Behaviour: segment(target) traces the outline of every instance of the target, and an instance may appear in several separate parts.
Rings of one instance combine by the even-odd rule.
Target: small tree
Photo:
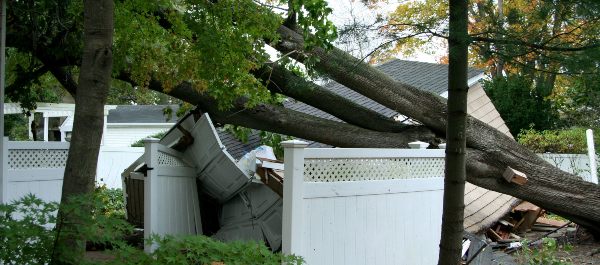
[[[86,0],[84,4],[84,44],[80,77],[75,97],[76,103],[72,137],[63,182],[61,204],[69,204],[72,198],[82,195],[89,194],[93,191],[99,150],[102,136],[104,119],[104,106],[110,85],[112,68],[112,47],[114,24],[113,20],[114,4],[113,0]],[[77,236],[77,231],[83,230],[77,217],[67,214],[62,206],[59,210],[59,219],[64,221],[57,223],[58,236],[53,257],[52,264],[76,264],[83,256],[85,249],[85,239]],[[82,209],[88,212],[92,209]]]
[[[468,0],[449,0],[449,58],[448,89],[449,93],[448,104],[447,141],[444,187],[442,229],[438,265],[446,264],[453,265],[460,264],[461,256],[461,244],[463,232],[464,210],[464,193],[466,178],[466,134],[468,79],[468,50],[469,38],[467,30],[468,17],[467,12]]]

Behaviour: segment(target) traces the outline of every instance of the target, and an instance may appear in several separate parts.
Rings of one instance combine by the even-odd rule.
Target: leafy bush
[[[516,75],[510,75],[506,77],[498,77],[491,80],[487,80],[483,82],[484,89],[510,130],[511,134],[516,135],[522,130],[532,127],[538,130],[552,129],[556,127],[559,116],[551,101],[546,99],[549,94],[547,90],[541,87],[537,87],[533,84],[532,79],[524,76]]]
[[[54,233],[49,230],[45,225],[56,223],[55,217],[58,206],[56,203],[46,203],[32,195],[28,195],[8,205],[0,204],[0,263],[9,264],[44,264],[49,262],[49,258],[54,244]]]
[[[103,215],[116,217],[118,218],[125,219],[125,204],[122,189],[111,189],[104,185],[100,185],[95,188],[96,196],[101,203],[98,212]]]
[[[103,243],[109,242],[115,245],[123,244],[121,240],[125,234],[131,233],[132,228],[123,218],[117,218],[112,215],[98,214],[104,213],[103,204],[97,192],[91,195],[83,195],[71,200],[73,203],[60,205],[63,211],[62,215],[57,217],[58,204],[54,202],[45,202],[33,195],[28,195],[19,200],[6,205],[0,205],[0,263],[9,264],[46,264],[50,262],[58,236],[75,235],[86,239],[90,242]],[[75,217],[70,220],[78,220],[82,225],[76,230],[68,230],[60,228],[66,216]],[[61,257],[66,260],[72,260],[74,256]],[[91,215],[84,209],[92,209]]]
[[[157,133],[143,138],[138,140],[132,144],[131,143],[131,147],[144,147],[144,139],[147,138],[155,138],[160,139],[166,135],[167,131],[164,131]]]
[[[108,264],[144,265],[149,264],[225,264],[270,264],[274,265],[285,264],[303,264],[302,258],[294,256],[285,256],[279,253],[272,253],[264,244],[255,242],[240,242],[224,243],[205,236],[188,236],[176,238],[171,236],[163,237],[156,236],[150,241],[158,245],[156,250],[149,255],[141,250],[130,247],[123,248],[115,252],[116,258]]]
[[[557,253],[560,248],[555,238],[543,238],[540,248],[527,247],[523,247],[520,253],[521,257],[526,265],[571,265],[573,264],[570,260],[562,258],[557,258]],[[562,248],[566,251],[570,251],[571,246],[567,244]],[[527,242],[524,242],[523,245],[528,246]]]
[[[46,203],[31,194],[17,201],[7,205],[0,205],[0,263],[7,264],[49,264],[54,248],[54,244],[59,234],[76,233],[90,242],[107,244],[113,247],[112,253],[116,259],[105,261],[89,261],[73,260],[71,256],[62,257],[73,264],[193,264],[303,264],[302,258],[293,256],[287,256],[277,253],[272,253],[264,244],[255,242],[243,242],[223,243],[204,236],[189,236],[176,238],[171,236],[161,237],[155,236],[148,243],[155,243],[158,249],[150,254],[146,253],[139,249],[126,245],[123,239],[126,234],[132,232],[132,227],[125,222],[119,215],[120,207],[116,202],[121,193],[117,190],[100,187],[93,195],[81,196],[75,199],[73,204],[61,205],[64,215],[76,215],[76,219],[83,224],[77,231],[66,231],[59,228],[50,229],[54,223],[60,223],[64,218],[55,218],[58,207],[58,203]],[[82,209],[92,209],[92,215],[87,214]]]
[[[586,134],[586,129],[582,128],[576,128],[565,130],[550,130],[538,131],[531,128],[526,130],[522,130],[518,137],[518,142],[527,147],[534,152],[539,153],[544,153],[548,152],[553,153],[587,153]],[[596,150],[598,150],[600,139],[600,130],[594,130],[595,134],[594,138],[596,145]]]

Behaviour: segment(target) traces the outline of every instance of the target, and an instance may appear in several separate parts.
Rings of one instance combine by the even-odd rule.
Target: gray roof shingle
[[[107,117],[107,123],[174,123],[178,120],[176,113],[179,108],[179,105],[119,105],[117,108],[110,110]],[[164,109],[171,106],[172,114],[170,119],[164,113]]]
[[[447,90],[447,83],[448,65],[394,59],[375,67],[401,83],[413,86],[419,89],[439,95]],[[397,116],[397,112],[350,89],[334,81],[331,81],[323,86],[323,87],[356,103],[389,117]],[[341,121],[329,114],[302,102],[291,99],[283,104],[287,108],[315,116],[335,121]],[[484,73],[481,69],[469,68],[468,77],[470,79]]]

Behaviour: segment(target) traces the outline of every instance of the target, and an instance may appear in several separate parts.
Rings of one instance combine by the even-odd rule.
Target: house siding
[[[490,99],[485,93],[481,84],[478,83],[470,87],[467,100],[468,100],[467,111],[470,115],[488,124],[502,132],[512,138],[513,137],[510,133],[508,128],[505,124],[503,120],[491,101]]]
[[[511,196],[488,190],[466,182],[465,193],[465,201],[464,226],[467,231],[475,233],[481,231],[489,226],[510,210],[512,206],[517,200]],[[467,109],[468,114],[497,129],[512,138],[508,128],[488,96],[486,94],[481,84],[477,83],[469,88]]]

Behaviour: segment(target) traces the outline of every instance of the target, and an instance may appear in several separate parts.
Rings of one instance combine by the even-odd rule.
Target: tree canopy
[[[336,31],[326,17],[330,10],[323,0],[267,1],[240,0],[198,1],[157,1],[123,0],[115,2],[114,64],[112,77],[136,87],[159,91],[193,104],[201,111],[210,113],[214,121],[221,124],[232,124],[290,135],[341,147],[404,147],[415,139],[432,142],[446,137],[447,102],[438,96],[398,82],[369,65],[332,46]],[[600,200],[597,187],[552,167],[507,136],[471,117],[467,117],[466,139],[467,151],[467,182],[525,199],[580,223],[600,230]],[[81,68],[82,34],[82,7],[79,1],[14,1],[9,1],[7,45],[29,56],[35,67],[24,67],[31,73],[44,66],[69,93],[77,94],[77,71]],[[402,124],[339,96],[285,66],[294,63],[304,64],[313,72],[323,74],[343,85],[419,122],[416,126]],[[343,122],[329,120],[283,108],[280,103],[278,94],[295,98],[333,115]],[[531,185],[515,186],[501,181],[501,174],[507,166],[526,172]],[[275,63],[269,61],[267,45],[289,58]],[[565,49],[577,49],[594,44],[585,42],[550,47]],[[25,74],[16,77],[29,79]]]
[[[486,69],[492,79],[492,83],[488,85],[488,91],[498,96],[492,98],[496,105],[509,105],[516,101],[508,95],[514,95],[515,89],[510,90],[506,83],[519,83],[523,101],[537,104],[516,104],[513,109],[518,107],[521,111],[507,111],[511,109],[500,109],[501,116],[508,120],[519,120],[519,123],[507,122],[513,134],[532,125],[537,129],[545,129],[576,125],[587,125],[590,121],[574,114],[573,110],[583,110],[593,108],[596,104],[582,99],[580,95],[600,90],[596,83],[590,80],[599,75],[600,53],[600,2],[588,0],[529,1],[519,0],[471,0],[469,7],[470,18],[469,31],[472,41],[470,58],[472,65]],[[374,54],[374,60],[384,59],[391,54],[399,53],[411,53],[417,50],[427,50],[434,51],[441,41],[435,39],[447,39],[448,8],[445,3],[438,1],[411,1],[400,4],[381,28],[381,33],[392,40]],[[526,117],[521,116],[522,111],[532,113],[538,111],[537,116]],[[563,114],[563,119],[558,121],[559,114]]]

